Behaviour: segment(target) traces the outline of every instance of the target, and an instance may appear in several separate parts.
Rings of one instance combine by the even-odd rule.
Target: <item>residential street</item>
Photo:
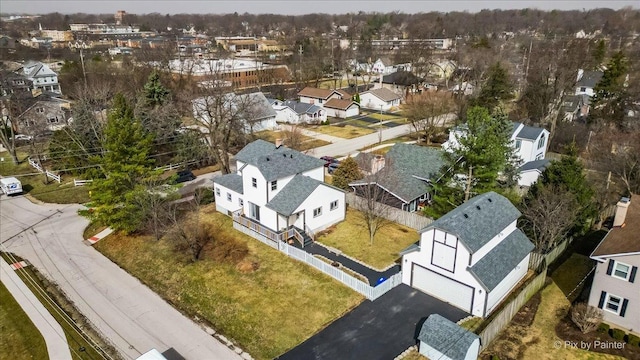
[[[241,359],[237,354],[208,334],[197,325],[173,308],[156,294],[91,247],[83,243],[82,233],[89,221],[76,214],[81,205],[35,205],[24,197],[1,197],[0,202],[0,241],[4,245],[3,250],[10,251],[26,259],[48,277],[57,283],[76,306],[94,325],[96,329],[114,345],[123,358],[134,359],[154,347],[161,352],[173,348],[186,359]]]

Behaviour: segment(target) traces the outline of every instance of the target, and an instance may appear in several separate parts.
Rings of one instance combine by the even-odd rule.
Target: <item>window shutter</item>
[[[621,307],[620,314],[621,317],[624,317],[625,315],[628,303],[628,299],[624,299]]]
[[[604,290],[603,292],[602,290],[600,298],[598,305],[598,308],[603,309],[604,303],[607,294]]]
[[[638,268],[635,266],[633,266],[631,270],[630,276],[629,278],[629,282],[634,283],[636,274]]]
[[[607,271],[607,275],[611,275],[613,270],[614,265],[614,261],[610,259],[608,265]]]

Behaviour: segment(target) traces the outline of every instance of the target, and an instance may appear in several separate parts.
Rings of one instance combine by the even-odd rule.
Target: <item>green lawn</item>
[[[595,262],[588,257],[577,253],[574,253],[562,264],[555,270],[551,276],[562,292],[567,296],[571,293],[569,300],[572,301],[580,294],[581,288],[576,289],[580,281],[584,279],[595,264]],[[581,287],[585,286],[583,282],[580,286]]]
[[[13,164],[7,152],[1,152],[0,157],[4,158],[4,161],[0,162],[0,175],[7,176],[15,176],[21,181],[24,193],[28,194],[41,201],[49,203],[58,203],[62,204],[73,203],[84,203],[89,201],[88,189],[85,187],[75,187],[73,184],[73,178],[69,176],[62,176],[62,183],[58,183],[51,178],[46,185],[44,175],[38,173],[36,169],[30,166],[26,158],[27,154],[19,151],[19,157],[22,161],[18,165]],[[33,175],[24,175],[26,174],[35,174]]]
[[[41,334],[17,302],[2,283],[0,285],[0,358],[7,359],[49,359],[44,339]]]
[[[246,260],[258,264],[259,268],[255,271],[247,273],[239,272],[235,265],[211,261],[205,252],[204,259],[196,263],[184,262],[181,256],[176,256],[172,246],[164,240],[157,242],[146,236],[124,236],[116,233],[96,244],[96,248],[127,271],[141,280],[157,293],[188,314],[205,319],[218,331],[228,337],[257,359],[272,359],[297,345],[361,302],[364,297],[307,265],[297,261],[233,229],[230,218],[214,211],[211,206],[203,210],[208,221],[219,224],[219,236],[232,237],[238,241],[246,243],[250,252]]]
[[[346,220],[327,230],[317,238],[318,242],[340,250],[346,254],[376,268],[382,269],[394,263],[399,257],[399,252],[417,241],[419,237],[416,230],[394,223],[390,223],[379,230],[375,237],[373,245],[370,245],[369,234],[362,217],[362,213],[353,209],[347,209]]]
[[[324,125],[311,128],[312,131],[342,138],[349,139],[358,137],[372,133],[377,130],[369,128],[364,128],[351,125],[338,126],[330,125]]]
[[[367,115],[372,118],[384,121],[389,121],[389,120],[397,122],[402,123],[406,121],[406,118],[401,117],[387,114],[373,113]]]
[[[47,310],[60,325],[65,333],[71,351],[72,359],[76,360],[91,359],[101,359],[104,357],[83,336],[78,333],[79,326],[72,322],[69,324],[69,315],[78,313],[69,310],[69,307],[57,301],[55,296],[52,296],[53,292],[57,292],[58,296],[63,296],[60,292],[54,289],[53,285],[44,280],[34,267],[30,266],[16,272],[17,274]],[[27,356],[22,357],[13,355],[10,357],[3,356],[5,346],[4,342],[6,334],[12,334],[11,330],[5,331],[4,326],[15,321],[5,321],[4,314],[0,316],[0,325],[2,328],[0,339],[0,358],[29,359],[31,357]],[[44,340],[40,334],[31,324],[32,329],[28,329],[27,325],[22,331],[28,330],[29,337],[36,337],[41,339],[44,347]],[[1,253],[2,257],[9,263],[22,260],[18,257],[5,253]],[[3,312],[6,303],[3,295],[0,301]],[[28,339],[33,342],[34,351],[40,351],[35,347],[37,339]],[[38,356],[32,357],[33,359],[44,359],[48,356]],[[84,332],[90,332],[87,326],[82,326]],[[67,315],[62,314],[60,308],[64,308]],[[9,316],[14,316],[13,311]],[[38,335],[33,335],[35,330]],[[46,345],[43,353],[46,353]],[[46,289],[46,296],[43,290]],[[77,316],[70,316],[75,319]],[[107,350],[104,346],[103,349]]]
[[[301,151],[305,151],[317,147],[324,146],[330,144],[329,142],[304,135],[300,134],[300,138],[301,144],[295,150]],[[276,139],[281,139],[284,135],[282,132],[278,131],[265,130],[255,134],[257,138],[274,143]],[[284,139],[284,145],[289,146],[286,139]]]

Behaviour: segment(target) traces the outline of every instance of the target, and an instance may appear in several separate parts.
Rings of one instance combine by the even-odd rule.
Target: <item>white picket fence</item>
[[[28,161],[30,165],[40,172],[46,174],[46,176],[55,180],[59,183],[61,183],[61,175],[53,173],[47,170],[45,172],[42,168],[37,162],[30,158],[28,158]]]
[[[158,167],[157,167],[153,170],[159,170],[168,171],[188,166],[194,164],[198,162],[197,160],[193,160],[191,161],[183,162],[175,164],[169,164],[164,166]]]
[[[93,182],[93,180],[80,180],[74,179],[74,186],[83,186],[89,183]]]
[[[366,283],[306,252],[290,245],[285,242],[272,240],[257,232],[234,221],[233,226],[236,230],[240,231],[260,241],[273,248],[278,250],[295,259],[303,262],[330,276],[363,295],[368,299],[373,301],[392,289],[402,283],[402,273],[400,272],[392,276],[377,286],[371,286]]]

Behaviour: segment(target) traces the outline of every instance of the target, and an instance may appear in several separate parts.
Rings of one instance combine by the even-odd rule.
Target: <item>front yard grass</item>
[[[300,138],[300,145],[294,149],[300,151],[305,151],[314,148],[330,144],[330,142],[325,141],[301,134],[299,134]],[[282,131],[265,130],[255,134],[257,138],[270,142],[275,143],[275,139],[282,139],[285,135]],[[285,146],[290,146],[286,138],[285,138],[283,142]]]
[[[551,276],[558,287],[568,298],[569,302],[575,300],[581,292],[580,288],[576,289],[577,286],[583,287],[585,283],[579,284],[587,275],[595,265],[595,261],[584,255],[574,253],[553,272]]]
[[[312,131],[342,138],[349,139],[355,138],[375,132],[376,130],[369,128],[364,128],[351,125],[338,126],[330,125],[324,125],[311,128]]]
[[[0,358],[9,359],[49,359],[45,341],[42,335],[4,285],[0,282],[0,320],[2,337],[0,335]]]
[[[174,250],[172,245],[165,240],[155,241],[149,236],[128,236],[114,234],[96,244],[96,248],[131,274],[138,278],[161,296],[189,315],[205,319],[218,331],[232,340],[257,359],[272,359],[297,345],[361,302],[363,297],[345,286],[305,264],[297,261],[233,229],[231,218],[214,211],[211,206],[203,210],[206,221],[219,224],[219,236],[234,238],[238,241],[246,243],[250,251],[247,260],[260,265],[256,271],[245,273],[238,271],[235,265],[208,260],[206,252],[203,259],[195,263],[186,262]]]
[[[399,257],[399,252],[419,240],[417,232],[413,229],[396,223],[390,223],[379,230],[375,237],[373,245],[370,245],[369,234],[365,226],[364,220],[360,211],[349,208],[344,221],[324,231],[316,240],[323,244],[337,249],[341,251],[345,254],[355,258],[375,268],[381,269],[393,264]]]

